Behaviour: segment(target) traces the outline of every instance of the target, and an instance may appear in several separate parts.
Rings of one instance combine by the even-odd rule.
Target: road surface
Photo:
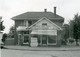
[[[33,51],[19,50],[12,50],[6,49],[2,49],[1,52],[1,57],[80,57],[80,51]]]

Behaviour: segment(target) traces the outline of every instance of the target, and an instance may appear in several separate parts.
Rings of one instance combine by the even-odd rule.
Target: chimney
[[[44,9],[44,12],[47,12],[47,9]]]
[[[54,15],[56,15],[56,7],[54,7]]]

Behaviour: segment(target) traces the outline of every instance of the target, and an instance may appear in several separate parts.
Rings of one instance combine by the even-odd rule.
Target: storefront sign
[[[35,38],[31,37],[31,47],[37,47],[38,45],[38,43],[37,38]]]
[[[33,28],[36,30],[40,30],[38,29],[43,30],[51,30],[55,29],[56,31],[56,27],[50,26],[37,26]]]
[[[34,30],[30,33],[32,34],[36,34],[45,35],[57,35],[57,30]]]

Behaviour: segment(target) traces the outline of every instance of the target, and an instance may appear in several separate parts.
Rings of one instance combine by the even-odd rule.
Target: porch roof
[[[57,36],[57,30],[34,30],[30,33],[32,34],[43,35],[53,35]]]
[[[25,26],[19,26],[17,29],[17,31],[26,31],[27,29],[27,27]]]

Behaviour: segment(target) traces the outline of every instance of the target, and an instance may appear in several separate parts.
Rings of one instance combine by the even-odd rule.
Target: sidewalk
[[[67,46],[55,47],[34,47],[22,46],[3,46],[9,49],[15,50],[19,50],[32,51],[80,51],[80,46]]]

